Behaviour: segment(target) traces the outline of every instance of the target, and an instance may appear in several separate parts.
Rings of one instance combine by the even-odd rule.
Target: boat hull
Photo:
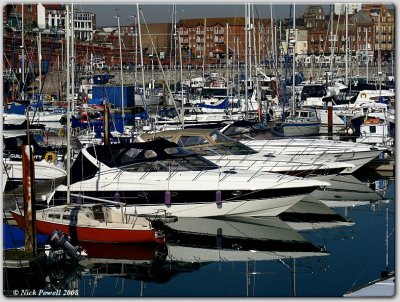
[[[171,182],[169,187],[162,190],[151,190],[151,186],[158,186],[156,178],[152,179],[153,185],[143,181],[140,186],[134,179],[112,183],[104,181],[87,181],[70,185],[70,191],[74,196],[81,195],[84,203],[89,203],[94,200],[115,201],[115,192],[119,192],[119,201],[126,204],[126,212],[132,215],[135,211],[139,214],[152,214],[161,210],[166,211],[172,215],[179,217],[205,217],[238,215],[247,216],[276,216],[296,203],[319,187],[319,185],[306,187],[300,186],[304,183],[311,182],[311,180],[297,181],[299,187],[288,186],[286,182],[290,182],[294,178],[286,177],[281,182],[276,184],[275,188],[256,190],[240,190],[239,184],[225,183],[226,187],[231,185],[231,189],[222,189],[224,184],[220,184],[220,189],[214,184],[210,182],[207,187],[206,183],[198,181],[196,189],[189,190],[184,182]],[[66,202],[67,186],[59,186],[52,196],[48,197],[48,204],[60,205]],[[277,178],[283,175],[277,174]],[[136,185],[137,190],[133,190]],[[177,186],[181,183],[182,187]]]
[[[166,211],[174,216],[183,217],[205,217],[228,216],[249,216],[253,217],[266,216],[276,216],[289,208],[301,200],[305,195],[290,196],[292,197],[253,200],[234,201],[223,202],[220,206],[215,203],[189,204],[171,204],[171,206],[161,205],[142,205],[139,207],[133,206],[125,208],[128,215],[136,212],[139,214],[147,214],[159,211]]]
[[[105,243],[163,243],[165,238],[158,238],[154,229],[144,230],[136,230],[128,228],[127,229],[117,228],[101,228],[93,226],[80,226],[68,224],[54,223],[50,221],[44,221],[37,217],[35,224],[37,233],[50,236],[56,228],[69,236],[74,240],[79,241],[87,241]],[[19,227],[23,229],[25,224],[23,215],[17,213],[15,211],[11,212]]]
[[[320,123],[310,123],[306,124],[302,123],[283,123],[282,126],[283,132],[285,137],[302,136],[314,136],[319,135],[320,127]]]
[[[279,140],[273,141],[240,141],[262,154],[270,154],[274,155],[283,154],[291,156],[293,161],[300,161],[308,163],[319,161],[346,162],[353,164],[355,166],[346,168],[341,174],[351,174],[375,158],[385,150],[384,148],[376,148],[363,144],[346,145],[339,141],[336,146],[334,140],[331,146],[327,145],[322,145],[319,147],[305,141],[304,145],[292,143],[285,141],[281,145]]]
[[[55,180],[66,177],[67,173],[64,168],[61,168],[53,164],[44,161],[36,162],[35,160],[35,181],[42,181]],[[7,168],[7,172],[9,181],[23,181],[23,172],[22,161],[15,161],[4,159],[3,162]]]

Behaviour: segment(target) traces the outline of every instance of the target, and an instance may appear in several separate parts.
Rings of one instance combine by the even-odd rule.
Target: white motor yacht
[[[161,210],[179,217],[200,217],[237,215],[248,216],[276,216],[290,207],[317,188],[329,185],[329,183],[311,179],[307,179],[272,173],[261,173],[253,171],[232,170],[220,167],[199,155],[182,148],[164,139],[157,139],[150,142],[140,143],[116,144],[93,146],[82,149],[71,169],[71,183],[68,190],[73,194],[75,202],[87,202],[93,200],[99,201],[103,200],[120,202],[127,205],[126,213],[151,214]],[[67,185],[60,185],[46,198],[49,204],[60,204],[65,203],[68,189]]]
[[[259,123],[253,122],[236,122],[223,127],[220,131],[230,137],[235,138],[247,146],[263,154],[271,156],[284,155],[290,156],[292,160],[304,162],[326,161],[351,163],[355,166],[347,169],[341,173],[351,174],[375,158],[383,152],[387,151],[387,148],[360,143],[314,138],[304,139],[306,138],[287,138],[277,137],[271,129]]]
[[[268,155],[262,154],[243,144],[233,139],[228,137],[217,130],[211,129],[182,129],[165,131],[152,134],[143,134],[137,137],[137,140],[144,141],[150,141],[157,137],[161,137],[176,143],[180,146],[200,154],[220,167],[259,172],[272,172],[301,177],[317,177],[321,180],[326,180],[344,171],[345,169],[355,167],[350,163],[322,161],[306,162],[293,160],[291,156],[283,155]]]

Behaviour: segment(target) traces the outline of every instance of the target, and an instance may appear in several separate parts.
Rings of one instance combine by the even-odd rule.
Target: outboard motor
[[[51,235],[50,238],[50,244],[51,244],[53,248],[57,247],[61,248],[74,260],[78,262],[82,259],[82,255],[81,254],[78,250],[79,250],[79,247],[75,247],[69,242],[70,238],[65,234],[61,231],[56,229]]]

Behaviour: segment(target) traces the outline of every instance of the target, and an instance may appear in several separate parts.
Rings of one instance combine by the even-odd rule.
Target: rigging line
[[[14,202],[16,203],[11,203],[11,200],[8,200],[9,204],[11,207],[15,204],[17,204],[18,200],[18,198],[15,190],[15,186],[12,186],[12,194],[13,192]],[[7,174],[8,178],[8,181],[11,182],[10,179],[12,178],[10,178],[7,170],[5,170]],[[3,192],[3,199],[5,195]],[[4,161],[3,160],[3,165],[5,165]]]
[[[354,287],[357,282],[361,277],[372,262],[376,257],[378,253],[378,250],[375,250],[375,252],[372,257],[370,257],[367,263],[361,271],[356,278],[356,279],[352,285],[349,289],[350,290]]]
[[[35,241],[34,240],[32,236],[31,237],[29,233],[27,234],[29,235],[27,239],[28,239],[31,244]],[[14,236],[13,235],[10,228],[9,227],[10,237],[11,237],[13,242],[15,243]],[[7,210],[3,209],[3,217],[7,216],[6,215],[6,211]],[[17,206],[18,211],[19,209],[20,214],[24,215],[23,214],[21,211],[21,207]],[[26,229],[25,219],[24,222],[24,226],[25,228],[23,229]],[[6,220],[5,221],[5,222],[8,226],[8,221]],[[20,259],[19,257],[20,262],[22,261],[21,257]],[[15,247],[15,244],[14,245],[14,246],[16,249],[17,247]],[[26,233],[25,236],[27,235]],[[3,220],[4,222],[4,219]]]
[[[163,76],[164,82],[166,77],[166,76],[156,48],[154,44],[153,40],[148,27],[143,13],[141,9],[140,8],[140,12],[142,17],[151,41],[152,48],[155,52],[159,66],[160,71],[161,70]],[[170,98],[172,98],[175,110],[178,112],[179,112],[175,101],[172,95],[169,85],[165,85],[167,86],[168,93]],[[178,114],[178,118],[181,124],[183,125],[183,116],[182,118],[183,111],[182,114]]]
[[[55,48],[55,45],[56,37],[59,37],[58,36],[57,32],[59,27],[58,28],[58,24],[55,28],[55,33],[49,55],[48,56],[49,62],[50,60]],[[42,95],[43,89],[47,76],[47,71],[44,75],[44,78],[42,82],[41,87],[39,87],[39,98],[38,103],[40,103],[40,96]],[[31,122],[30,120],[30,125],[33,125],[33,122],[35,118],[36,113],[38,109],[36,106],[33,114]],[[31,58],[30,64],[32,64],[32,60],[34,60]],[[32,58],[33,56],[33,50],[32,52]],[[28,72],[26,76],[27,78],[28,74]],[[28,119],[28,124],[29,122],[29,117]],[[38,47],[37,43],[36,46],[37,47]],[[41,65],[41,61],[40,59],[40,63]],[[25,83],[24,81],[24,85],[25,87]],[[38,56],[39,58],[39,53]],[[41,66],[40,67],[41,69]],[[74,86],[74,83],[73,84]]]

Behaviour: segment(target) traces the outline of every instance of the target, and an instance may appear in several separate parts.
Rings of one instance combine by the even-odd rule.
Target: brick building
[[[228,17],[226,18],[185,19],[179,21],[177,25],[177,30],[181,39],[181,45],[187,57],[196,62],[200,62],[203,60],[209,63],[226,62],[227,58],[226,55],[228,51],[230,61],[235,61],[244,62],[245,47],[246,43],[245,38],[245,27],[246,21],[244,17]],[[250,27],[248,31],[248,41],[249,55],[255,58],[253,59],[259,61],[265,59],[268,55],[268,51],[271,46],[271,33],[270,20],[258,19],[254,23],[250,22]]]
[[[22,26],[22,15],[24,20],[24,30],[29,31],[37,27],[37,21],[38,13],[36,4],[24,4],[26,5],[18,4],[8,4],[3,7],[3,27],[7,24],[8,26],[17,30],[21,30]]]

